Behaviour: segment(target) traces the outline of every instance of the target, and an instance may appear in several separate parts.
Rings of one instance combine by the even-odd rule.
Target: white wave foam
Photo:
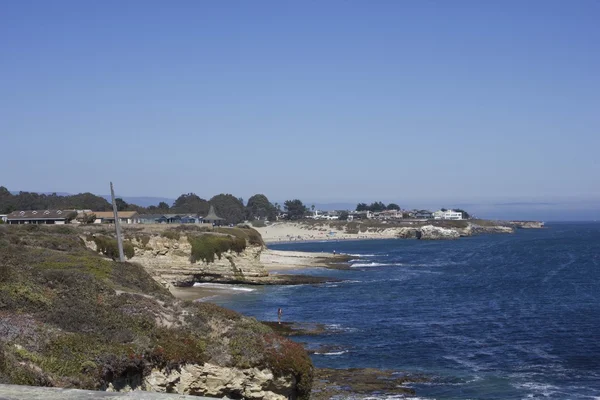
[[[374,254],[355,254],[347,253],[349,254],[344,254],[346,255],[356,257],[374,257],[378,255]],[[383,256],[385,256],[385,254],[380,255]]]
[[[337,332],[355,332],[358,330],[355,328],[345,327],[339,324],[327,324],[325,326],[327,330]]]
[[[349,350],[341,350],[343,351],[331,352],[327,352],[323,353],[317,352],[313,353],[316,355],[323,355],[330,356],[341,355],[349,352]]]
[[[195,302],[199,303],[203,302],[206,302],[219,297],[221,296],[217,295],[211,295],[213,296],[209,296],[194,300],[192,301]]]
[[[529,390],[534,392],[533,394],[526,396],[529,398],[537,397],[536,394],[538,395],[540,394],[544,397],[549,397],[556,393],[561,393],[557,391],[561,388],[558,388],[557,386],[535,382],[527,382],[519,384],[512,384],[512,386],[521,389]]]
[[[241,291],[246,292],[251,292],[257,290],[245,287],[231,285],[227,284],[211,283],[201,283],[197,282],[193,284],[193,287],[198,287],[211,288],[225,290]]]
[[[433,398],[415,397],[411,396],[409,397],[405,395],[401,394],[391,394],[389,395],[382,395],[362,397],[356,397],[348,398],[346,399],[375,400],[404,400],[408,399],[413,400],[436,400]]]
[[[370,262],[372,263],[355,263],[351,264],[351,267],[355,268],[364,267],[375,267],[392,265],[393,264],[380,263],[374,262]]]

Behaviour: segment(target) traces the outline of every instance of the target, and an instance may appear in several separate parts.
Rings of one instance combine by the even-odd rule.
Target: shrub
[[[260,227],[258,228],[266,227],[266,225],[265,221],[261,220],[252,220],[251,223],[253,227]]]
[[[214,229],[214,232],[230,235],[247,240],[251,245],[259,246],[263,246],[264,244],[262,237],[258,231],[249,226],[245,225],[240,225],[237,227],[232,228],[228,227],[219,227]]]
[[[220,260],[223,253],[232,250],[239,254],[245,250],[246,246],[246,240],[242,238],[227,236],[204,234],[206,235],[196,236],[189,235],[188,240],[192,246],[191,255],[191,262],[194,263],[201,260],[208,264],[215,261],[215,254]]]
[[[109,237],[100,235],[96,235],[92,238],[97,247],[97,251],[114,260],[119,259],[119,253],[117,241],[116,239]],[[135,250],[133,244],[129,241],[123,241],[123,247],[124,255],[130,260],[135,254]]]
[[[180,232],[179,232],[175,230],[167,230],[161,233],[162,238],[163,237],[173,240],[179,240],[181,236]]]
[[[302,400],[306,400],[310,399],[310,395],[314,373],[312,362],[303,347],[298,343],[273,335],[266,336],[267,343],[266,360],[267,365],[271,367],[276,375],[292,374],[296,377],[298,384],[298,399]]]
[[[135,250],[133,244],[129,241],[124,241],[123,244],[123,248],[124,254],[128,260],[135,256]]]

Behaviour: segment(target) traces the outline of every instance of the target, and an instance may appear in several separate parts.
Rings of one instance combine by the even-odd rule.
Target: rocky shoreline
[[[450,221],[444,220],[410,221],[405,222],[387,223],[376,221],[355,222],[329,221],[278,222],[262,228],[256,228],[262,236],[265,243],[278,243],[324,241],[384,239],[452,240],[481,234],[502,233],[513,233],[518,229],[539,229],[544,227],[544,223],[535,221],[495,221],[474,219],[470,220]]]

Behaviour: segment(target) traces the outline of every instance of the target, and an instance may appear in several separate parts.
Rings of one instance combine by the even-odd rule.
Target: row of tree
[[[377,201],[379,202],[374,202],[369,205],[365,203],[359,203],[356,208],[357,212],[363,211],[380,212],[386,210],[395,210],[400,211],[400,206],[394,203],[391,203],[386,206],[383,202]]]
[[[209,200],[204,199],[193,193],[187,193],[178,197],[171,206],[163,201],[156,206],[144,207],[128,203],[121,198],[115,199],[118,211],[136,211],[140,213],[163,214],[171,213],[178,214],[197,214],[206,216],[209,211],[210,205],[214,206],[215,212],[229,223],[238,223],[247,220],[275,220],[280,208],[279,204],[272,204],[264,194],[257,194],[251,197],[245,205],[243,199],[230,194],[220,194],[213,197]],[[55,194],[48,195],[29,192],[20,192],[14,195],[6,187],[0,187],[0,214],[6,214],[19,210],[72,209],[84,210],[88,209],[96,211],[112,211],[112,205],[104,198],[90,193],[63,196]]]
[[[136,211],[140,213],[163,214],[171,213],[176,214],[197,214],[206,216],[212,204],[217,214],[229,224],[235,224],[248,220],[267,220],[274,221],[282,210],[278,203],[271,203],[264,194],[257,194],[249,198],[245,205],[243,199],[230,194],[219,194],[208,200],[204,199],[193,193],[187,193],[178,197],[170,207],[166,202],[161,202],[156,206],[144,207],[128,203],[120,198],[115,199],[118,211]],[[7,214],[13,211],[20,210],[67,209],[90,209],[96,211],[109,211],[113,209],[108,201],[102,197],[89,193],[85,193],[73,195],[41,194],[30,192],[21,192],[13,195],[7,188],[0,186],[0,214]],[[284,201],[284,211],[287,219],[296,220],[304,218],[310,210],[298,199]],[[399,206],[393,202],[387,205],[379,201],[370,204],[360,203],[356,206],[356,211],[363,211],[380,212],[386,210],[400,210]],[[463,218],[467,219],[471,217],[468,212],[461,209],[453,209],[463,214]],[[348,213],[343,212],[338,219],[343,220],[348,218]]]
[[[30,192],[20,192],[17,194],[12,194],[6,187],[0,186],[0,214],[6,214],[19,210],[35,210],[58,209],[91,209],[99,211],[107,211],[111,209],[111,205],[103,198],[90,193],[84,193],[75,195],[63,196],[55,194],[42,194]]]

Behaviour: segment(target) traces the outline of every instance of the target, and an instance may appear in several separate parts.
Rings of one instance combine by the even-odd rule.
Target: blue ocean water
[[[311,274],[336,277],[346,280],[339,283],[285,287],[261,287],[252,292],[215,300],[219,304],[265,320],[276,320],[277,307],[283,307],[285,320],[326,323],[332,330],[330,335],[296,339],[314,345],[341,345],[341,350],[312,356],[316,366],[337,368],[370,367],[402,371],[412,374],[422,374],[431,380],[427,383],[414,385],[418,397],[429,399],[600,399],[600,224],[553,224],[542,230],[519,230],[515,235],[485,235],[451,241],[384,240],[343,242],[279,244],[270,247],[281,250],[322,251],[363,255],[349,271],[314,269]]]

